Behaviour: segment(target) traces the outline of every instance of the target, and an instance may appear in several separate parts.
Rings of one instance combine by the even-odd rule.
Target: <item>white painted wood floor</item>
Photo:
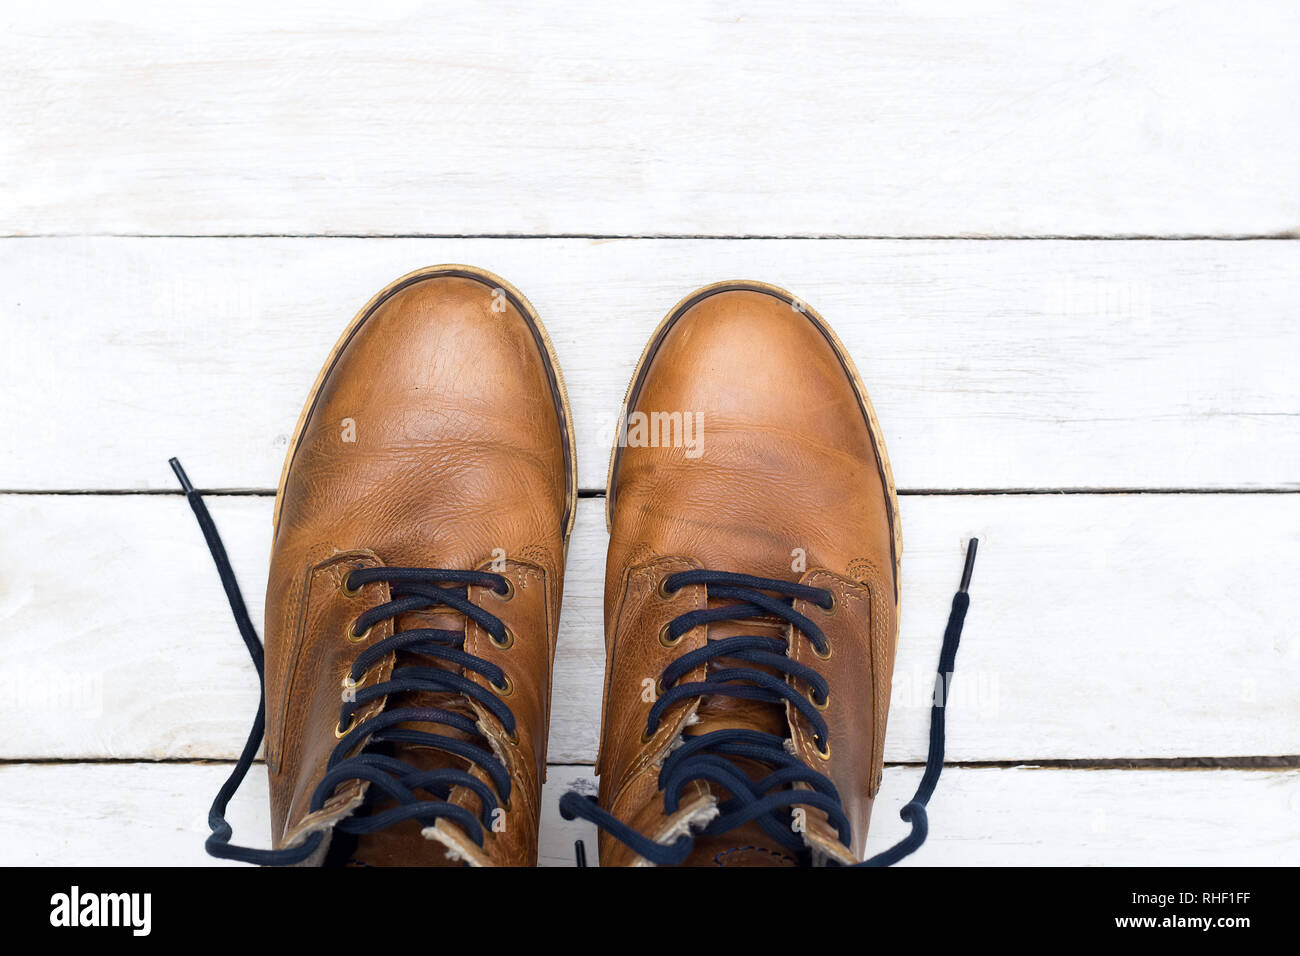
[[[657,2],[644,5],[504,2],[479,11],[448,3],[225,3],[213,9],[131,0],[110,6],[71,1],[6,9],[0,39],[0,266],[5,451],[0,476],[0,864],[202,864],[208,802],[241,745],[256,704],[256,684],[195,525],[165,463],[178,454],[210,499],[256,621],[260,616],[273,489],[300,404],[338,331],[377,287],[420,265],[462,260],[500,272],[533,300],[555,339],[577,418],[580,486],[599,492],[618,403],[645,337],[676,299],[702,283],[739,276],[782,284],[819,308],[852,350],[881,416],[903,498],[905,612],[874,847],[895,841],[925,753],[930,680],[965,538],[982,544],[949,717],[949,765],[932,804],[931,840],[908,864],[1279,864],[1300,862],[1300,375],[1299,9],[1279,4],[1076,2]],[[572,840],[592,830],[560,821],[554,802],[569,785],[593,786],[601,671],[602,500],[584,498],[570,555],[557,667],[542,863],[572,866]],[[239,837],[266,837],[265,776],[257,769],[234,807]]]

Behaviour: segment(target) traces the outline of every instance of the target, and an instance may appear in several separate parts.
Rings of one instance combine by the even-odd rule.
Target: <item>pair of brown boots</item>
[[[265,864],[422,865],[535,865],[554,658],[567,547],[578,500],[572,415],[552,344],[527,299],[500,278],[470,266],[420,269],[385,288],[351,321],[316,381],[292,439],[277,495],[266,607],[263,704],[241,759],[213,805],[208,849],[214,856]],[[610,539],[605,584],[606,667],[597,799],[567,793],[560,812],[599,825],[601,865],[851,865],[863,860],[871,806],[879,788],[898,627],[899,515],[888,458],[866,390],[844,347],[820,316],[783,290],[755,282],[725,282],[691,293],[656,328],[633,374],[611,459],[605,502]],[[273,851],[233,846],[224,810],[262,743],[270,778]],[[264,657],[214,525],[176,460],[172,460],[215,559],[245,641],[261,675]],[[904,812],[913,834],[871,863],[891,863],[925,839],[925,804],[942,765],[942,697],[925,782]],[[972,546],[946,637],[939,686],[946,688],[966,603]]]

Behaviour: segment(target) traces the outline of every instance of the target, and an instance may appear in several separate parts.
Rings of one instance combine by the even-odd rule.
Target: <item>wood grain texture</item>
[[[975,534],[982,542],[949,717],[948,758],[954,761],[1277,755],[1300,753],[1300,689],[1294,679],[1300,663],[1292,597],[1300,552],[1300,495],[1000,496],[907,496],[903,498],[903,616],[886,760],[909,763],[924,760],[934,667],[965,540]],[[0,699],[0,758],[233,758],[241,747],[256,707],[257,684],[191,513],[180,496],[20,496],[0,496],[0,628],[0,671],[13,691]],[[603,665],[601,594],[606,541],[599,498],[582,500],[571,547],[555,674],[549,758],[560,763],[593,762],[598,738]],[[210,500],[255,620],[260,622],[272,499],[233,497]],[[203,474],[199,461],[187,461],[192,476]]]
[[[461,260],[497,271],[531,297],[555,338],[575,410],[580,486],[601,489],[616,412],[643,341],[670,305],[700,284],[739,276],[782,284],[817,307],[844,338],[874,397],[904,496],[903,626],[886,759],[923,760],[933,668],[965,538],[983,540],[949,719],[951,762],[1300,754],[1300,645],[1293,609],[1300,555],[1300,494],[984,495],[997,490],[1299,491],[1300,243],[1281,241],[1086,241],[1086,237],[1300,237],[1299,7],[1256,0],[1139,5],[1120,0],[959,2],[662,0],[646,5],[508,1],[472,8],[442,0],[178,5],[157,0],[52,0],[0,12],[0,323],[5,361],[0,489],[26,492],[175,490],[165,459],[177,453],[204,488],[273,489],[306,389],[345,322],[377,288],[420,265]],[[0,494],[0,759],[128,762],[0,764],[0,864],[205,864],[206,808],[228,766],[134,761],[233,758],[256,706],[256,683],[188,507],[176,496]],[[1293,864],[1300,849],[1300,772],[948,768],[932,805],[932,837],[914,864]],[[583,500],[571,552],[556,676],[541,862],[572,866],[572,841],[592,828],[559,820],[556,801],[569,786],[592,788],[602,669],[603,500]],[[255,620],[260,621],[271,498],[212,499]],[[877,807],[872,850],[904,834],[896,811],[915,789],[919,769],[890,767]],[[267,833],[265,776],[258,767],[232,813],[238,835],[260,845]]]
[[[175,489],[164,460],[173,453],[194,464],[204,488],[274,488],[303,399],[341,329],[376,289],[413,268],[444,260],[482,264],[519,286],[538,308],[556,343],[574,407],[581,487],[602,489],[617,413],[635,360],[659,319],[680,297],[709,280],[741,276],[783,284],[819,309],[836,328],[860,367],[884,427],[899,487],[906,489],[1139,488],[1300,488],[1300,393],[1292,358],[1300,352],[1300,242],[961,242],[775,241],[10,239],[0,242],[0,284],[8,366],[0,388],[5,404],[6,455],[0,457],[0,489]]]
[[[1045,5],[1019,1],[835,4],[833,0],[628,4],[502,2],[483,9],[459,3],[382,0],[362,5],[236,1],[202,9],[149,0],[103,5],[82,0],[9,8],[0,37],[0,233],[284,234],[1081,235],[1272,234],[1300,227],[1297,181],[1300,12],[1291,4],[1202,0],[1152,6],[1112,0]]]
[[[947,768],[931,804],[931,834],[926,845],[902,865],[1106,865],[1291,865],[1300,851],[1300,771],[1201,771],[990,769]],[[221,865],[203,852],[208,804],[230,768],[223,765],[129,763],[125,764],[0,766],[0,865]],[[574,866],[573,840],[584,839],[594,865],[594,829],[582,822],[563,822],[556,808],[560,794],[573,787],[593,788],[596,780],[588,768],[552,766],[544,789],[540,855],[541,866]],[[916,790],[920,769],[887,767],[874,816],[868,851],[884,849],[907,832],[896,812]],[[238,840],[266,847],[269,830],[265,772],[256,765],[229,814]]]

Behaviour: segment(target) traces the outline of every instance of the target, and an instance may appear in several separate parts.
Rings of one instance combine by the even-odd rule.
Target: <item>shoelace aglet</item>
[[[192,494],[195,490],[191,482],[181,464],[176,457],[171,457],[168,462],[179,481],[183,490],[187,495]]]
[[[587,859],[586,855],[585,844],[583,840],[580,839],[575,841],[574,847],[575,853],[576,866],[580,868],[587,868]]]
[[[967,593],[971,579],[979,541],[979,538],[971,538],[968,543],[963,571],[960,584],[959,592]]]

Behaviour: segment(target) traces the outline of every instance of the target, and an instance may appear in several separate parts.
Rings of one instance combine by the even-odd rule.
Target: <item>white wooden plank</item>
[[[933,672],[966,537],[978,534],[982,543],[949,718],[949,759],[956,761],[1145,757],[1281,755],[1300,753],[1300,649],[1291,597],[1300,556],[1300,495],[917,496],[904,498],[903,622],[886,758],[900,763],[924,760]],[[0,758],[231,758],[239,752],[256,704],[256,683],[190,510],[179,496],[22,496],[0,496],[0,625],[7,636],[0,644]],[[598,736],[603,665],[601,596],[606,542],[599,499],[583,499],[572,544],[556,666],[550,756],[556,762],[593,762]],[[271,498],[212,498],[210,502],[255,617],[260,622]]]
[[[1300,242],[1009,242],[440,240],[41,240],[4,240],[0,266],[8,371],[1,385],[7,453],[0,458],[0,489],[175,488],[164,460],[175,453],[192,462],[204,487],[273,488],[303,400],[340,330],[375,290],[410,269],[438,261],[470,261],[498,271],[530,295],[554,336],[574,407],[581,486],[601,489],[618,408],[640,349],[662,314],[697,285],[733,275],[783,283],[820,309],[842,335],[863,373],[884,426],[899,486],[906,489],[1300,487],[1299,396],[1292,360],[1300,351]]]
[[[1300,771],[1144,770],[947,769],[930,806],[931,841],[904,865],[1201,866],[1250,865],[1294,865],[1300,850]],[[871,831],[869,849],[884,849],[908,832],[896,813],[914,794],[921,770],[888,770]]]
[[[208,834],[207,815],[211,799],[232,768],[222,764],[109,763],[105,764],[0,764],[0,865],[81,866],[166,866],[241,865],[208,857],[202,846]],[[574,866],[573,841],[586,835],[582,823],[562,821],[557,808],[559,797],[580,777],[584,786],[589,768],[551,767],[543,796],[545,819],[540,856],[542,866]],[[228,813],[238,844],[268,847],[270,828],[265,768],[260,763],[253,768]]]
[[[10,8],[0,37],[1,229],[6,233],[695,234],[1013,235],[1270,234],[1300,225],[1294,169],[1300,134],[1293,115],[1300,79],[1294,52],[1300,17],[1292,5],[1199,1],[1152,7],[1114,0],[1061,4],[928,2],[924,4],[665,0],[654,4],[502,3],[483,13],[460,4],[390,0],[357,5],[239,0],[200,10],[155,0],[102,5],[85,0]]]
[[[1300,852],[1300,771],[1199,770],[1195,771],[947,768],[931,805],[931,835],[926,845],[903,865],[985,866],[994,865],[1198,865],[1292,865]],[[222,865],[203,853],[208,803],[230,768],[222,765],[128,763],[0,766],[0,865],[87,866]],[[552,766],[544,792],[540,860],[542,866],[574,866],[573,840],[583,838],[595,864],[594,829],[586,823],[562,821],[557,806],[560,795],[573,786],[594,786],[589,767]],[[916,789],[920,769],[888,767],[873,821],[868,851],[886,848],[907,831],[896,812]],[[238,840],[265,847],[269,830],[265,773],[257,766],[233,805],[230,817]]]

